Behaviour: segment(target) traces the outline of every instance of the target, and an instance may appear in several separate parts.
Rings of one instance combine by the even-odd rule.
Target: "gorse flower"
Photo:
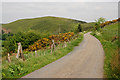
[[[48,45],[52,45],[54,43],[52,41],[53,39],[55,44],[59,44],[60,42],[64,42],[65,41],[66,42],[70,40],[72,36],[73,37],[74,36],[74,32],[69,32],[67,33],[59,33],[59,35],[53,35],[49,36],[48,40],[47,38],[44,38],[40,39],[36,42],[34,42],[34,44],[28,47],[29,48],[24,50],[29,51],[33,51],[41,49],[45,49]]]

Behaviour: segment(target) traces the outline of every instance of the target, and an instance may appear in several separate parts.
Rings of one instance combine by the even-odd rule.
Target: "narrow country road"
[[[67,55],[56,61],[44,67],[29,74],[21,78],[103,78],[103,73],[104,57],[104,52],[101,44],[96,38],[91,35],[89,34],[91,33],[87,33],[85,34],[84,35],[84,39],[80,45],[74,48],[74,50]]]

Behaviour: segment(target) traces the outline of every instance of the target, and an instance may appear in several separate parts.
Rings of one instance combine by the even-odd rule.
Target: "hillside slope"
[[[34,30],[38,32],[48,32],[54,34],[61,32],[64,32],[73,31],[77,28],[78,24],[83,23],[87,23],[83,21],[80,21],[69,19],[57,17],[46,16],[48,17],[44,17],[29,19],[24,19],[18,20],[14,22],[6,24],[1,25],[4,27],[2,28],[10,29],[11,32],[14,33],[21,31],[25,31]]]
[[[89,30],[89,31],[93,29],[95,25],[95,22],[91,22],[87,23],[83,23],[81,24],[82,30],[83,31]]]

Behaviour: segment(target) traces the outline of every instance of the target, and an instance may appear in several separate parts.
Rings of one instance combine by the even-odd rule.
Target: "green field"
[[[6,24],[1,25],[4,27],[2,28],[8,29],[13,33],[15,33],[21,31],[26,31],[33,30],[39,33],[39,32],[41,33],[45,32],[49,32],[51,34],[56,34],[60,32],[62,33],[64,32],[75,31],[76,28],[77,30],[78,25],[82,23],[87,23],[83,21],[79,21],[71,19],[57,17],[53,17],[47,16],[48,17],[44,17],[29,19],[24,19],[18,20],[14,22]]]
[[[101,31],[96,31],[91,34],[93,35],[99,39],[103,46],[105,54],[104,67],[104,77],[109,78],[116,78],[116,80],[119,80],[120,78],[120,53],[118,53],[118,52],[120,45],[118,39],[118,23],[113,23],[115,24],[108,25],[104,27]]]

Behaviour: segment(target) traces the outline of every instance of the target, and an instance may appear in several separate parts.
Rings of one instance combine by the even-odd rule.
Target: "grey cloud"
[[[13,21],[18,19],[25,18],[38,17],[48,15],[60,16],[68,18],[72,18],[80,20],[85,20],[89,22],[89,21],[93,21],[98,18],[100,17],[104,17],[108,20],[111,20],[118,17],[118,7],[117,2],[71,2],[73,3],[69,2],[39,2],[35,3],[35,2],[30,3],[24,2],[9,3],[9,2],[6,3],[7,2],[3,3],[3,22],[5,23]]]

